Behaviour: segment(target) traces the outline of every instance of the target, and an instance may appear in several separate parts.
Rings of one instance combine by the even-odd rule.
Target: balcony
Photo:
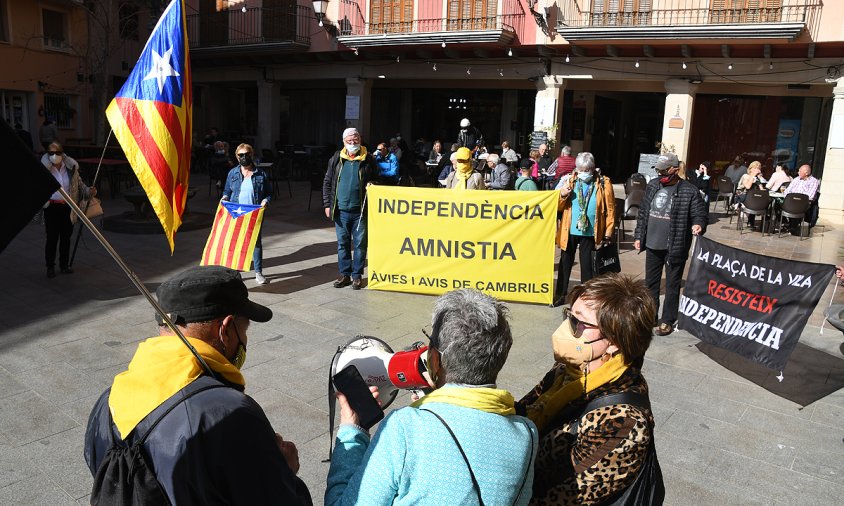
[[[395,9],[393,21],[384,21],[385,17],[389,17],[389,11],[376,22],[371,21],[376,17],[371,12],[369,17],[365,16],[360,6],[368,4],[362,0],[342,0],[338,25],[339,34],[338,41],[349,47],[364,47],[410,45],[435,45],[451,43],[493,43],[510,45],[523,32],[525,15],[519,0],[483,0],[475,2],[474,6],[483,5],[483,9],[480,13],[473,12],[469,1],[448,0],[450,8],[452,2],[458,5],[457,10],[462,14],[442,18],[442,2],[430,0],[418,0],[418,19],[400,19],[399,9]]]
[[[560,9],[556,31],[568,40],[703,39],[781,39],[794,40],[805,31],[814,39],[817,34],[823,4],[821,0],[629,0],[622,1],[593,0],[560,0]]]
[[[186,19],[189,44],[193,56],[216,55],[232,52],[237,53],[245,51],[289,51],[306,49],[310,46],[309,27],[313,9],[297,5],[291,5],[287,7],[250,7],[244,12],[240,9],[235,9],[187,15]]]

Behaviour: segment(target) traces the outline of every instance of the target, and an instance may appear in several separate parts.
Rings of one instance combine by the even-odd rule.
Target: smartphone
[[[363,428],[367,430],[384,418],[384,413],[378,402],[373,396],[358,370],[354,365],[349,365],[338,373],[334,375],[332,379],[336,390],[345,395],[351,407],[357,414],[359,418],[359,425]]]

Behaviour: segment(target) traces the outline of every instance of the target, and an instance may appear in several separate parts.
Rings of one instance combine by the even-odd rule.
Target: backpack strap
[[[134,440],[133,445],[142,446],[150,434],[155,428],[169,413],[187,399],[201,392],[212,389],[225,387],[232,388],[227,385],[209,376],[203,375],[166,400],[136,425],[131,434],[134,434]],[[162,413],[154,418],[151,417],[159,412]],[[109,417],[111,418],[111,413],[109,408]],[[111,420],[112,427],[114,427],[113,420]]]
[[[621,392],[617,393],[604,395],[591,400],[584,407],[578,416],[574,419],[574,423],[570,427],[569,434],[576,435],[579,427],[580,421],[584,415],[592,411],[605,407],[618,404],[626,404],[650,410],[650,405],[649,398],[645,395],[632,392]]]

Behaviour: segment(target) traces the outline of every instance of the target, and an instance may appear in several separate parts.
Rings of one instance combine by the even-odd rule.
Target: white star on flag
[[[233,210],[233,212],[239,215],[247,213],[248,212],[242,209],[244,208],[240,207],[236,208],[238,209]]]
[[[156,79],[158,84],[159,93],[163,93],[163,89],[165,81],[168,77],[177,77],[181,75],[169,64],[173,49],[172,47],[166,51],[163,56],[159,55],[155,49],[152,49],[152,53],[153,63],[152,68],[143,80]]]

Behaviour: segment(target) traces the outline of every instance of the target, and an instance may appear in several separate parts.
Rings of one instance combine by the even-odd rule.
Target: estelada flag
[[[192,89],[185,17],[182,0],[172,0],[160,18],[128,79],[107,108],[106,113],[109,122],[163,227],[172,252],[174,248],[174,234],[181,224],[186,201],[191,153]]]
[[[200,265],[218,265],[241,271],[251,270],[254,249],[263,219],[264,208],[259,205],[240,204],[224,201],[219,204],[212,229],[204,249]]]

